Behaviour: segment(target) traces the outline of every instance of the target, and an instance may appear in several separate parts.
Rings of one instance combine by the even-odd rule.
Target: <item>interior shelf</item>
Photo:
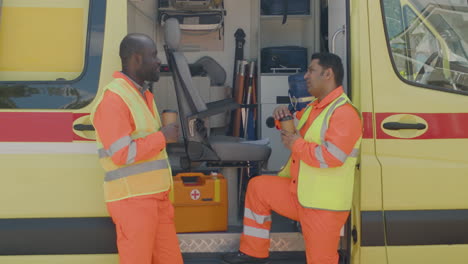
[[[283,16],[281,15],[262,15],[259,17],[263,20],[282,20],[283,18]],[[311,18],[311,15],[288,15],[287,18],[287,20],[296,20],[301,19],[299,20]]]

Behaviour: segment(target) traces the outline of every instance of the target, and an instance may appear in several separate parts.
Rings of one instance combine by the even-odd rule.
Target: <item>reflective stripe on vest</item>
[[[347,211],[351,208],[354,179],[355,167],[358,155],[361,137],[356,143],[351,153],[348,155],[332,143],[324,140],[330,119],[334,111],[339,107],[347,103],[351,103],[347,96],[344,94],[337,98],[325,108],[313,122],[303,138],[308,142],[314,142],[319,145],[315,150],[316,157],[320,164],[320,169],[310,166],[300,160],[298,180],[298,200],[303,207],[336,211]],[[341,167],[330,168],[324,159],[322,147],[326,148],[328,152],[343,163]],[[313,108],[309,106],[299,122],[296,130],[300,130],[305,124]],[[284,168],[279,172],[278,176],[290,177],[290,165],[292,160],[290,158]]]
[[[121,168],[113,171],[107,172],[104,180],[107,181],[111,181],[126,177],[133,175],[152,171],[164,169],[168,168],[168,164],[167,164],[166,160],[156,160],[154,161],[146,162]]]
[[[123,79],[116,79],[105,87],[104,92],[109,90],[121,97],[129,109],[135,124],[135,131],[129,136],[122,137],[111,144],[111,146],[106,150],[101,143],[99,135],[97,135],[98,154],[100,159],[101,164],[106,172],[104,186],[105,194],[107,202],[119,200],[135,196],[159,193],[168,190],[172,184],[172,175],[166,151],[164,150],[157,155],[149,159],[135,163],[137,152],[137,145],[135,140],[147,136],[160,130],[161,122],[157,113],[157,109],[153,100],[153,112],[150,111],[141,95]],[[128,152],[125,165],[116,165],[112,160],[113,155],[128,146]],[[91,120],[94,120],[94,114],[105,93],[103,93],[94,108],[91,115]]]
[[[116,153],[122,149],[128,146],[128,153],[127,157],[126,164],[130,164],[134,163],[136,157],[137,151],[136,146],[137,148],[136,142],[129,136],[125,136],[115,142],[110,146],[109,150],[107,150],[103,148],[98,149],[98,152],[99,158],[111,157]]]

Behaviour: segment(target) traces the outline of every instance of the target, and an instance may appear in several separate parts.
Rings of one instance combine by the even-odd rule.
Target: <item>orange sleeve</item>
[[[321,145],[314,143],[308,142],[302,138],[295,141],[292,148],[292,152],[295,158],[301,160],[307,164],[314,167],[329,167],[329,168],[342,166],[346,159],[352,152],[355,145],[358,140],[362,135],[362,121],[359,115],[354,108],[350,104],[346,104],[336,109],[330,119],[328,130],[326,131],[325,140]]]
[[[122,99],[116,94],[110,91],[106,91],[105,95],[97,109],[94,118],[94,125],[97,133],[104,147],[108,152],[111,151],[111,158],[116,165],[124,165],[148,159],[157,155],[166,147],[166,141],[164,135],[159,131],[151,134],[145,137],[134,140],[129,138],[135,127],[130,111]]]

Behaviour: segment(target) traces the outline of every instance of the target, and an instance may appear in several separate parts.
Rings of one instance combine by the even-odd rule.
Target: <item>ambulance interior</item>
[[[344,1],[310,0],[310,10],[303,14],[293,15],[266,15],[261,12],[261,0],[226,0],[218,6],[210,10],[220,13],[219,26],[206,30],[199,30],[191,24],[202,24],[204,12],[195,8],[188,13],[201,15],[197,17],[177,18],[182,29],[178,47],[179,54],[186,58],[192,72],[191,84],[199,97],[206,103],[229,99],[233,97],[233,88],[236,40],[234,35],[239,28],[245,32],[244,59],[258,63],[255,71],[257,86],[257,97],[256,144],[251,146],[270,158],[266,164],[259,165],[254,162],[234,163],[199,162],[189,159],[182,139],[168,147],[172,167],[174,176],[180,172],[201,172],[207,174],[214,172],[221,173],[226,178],[228,191],[228,232],[241,232],[243,199],[249,175],[268,174],[275,175],[288,158],[289,153],[282,145],[278,130],[267,126],[266,121],[278,105],[288,104],[288,76],[298,71],[264,72],[261,68],[262,48],[284,46],[299,46],[307,49],[307,58],[318,51],[333,51],[342,57],[345,68],[347,64],[346,51],[346,5]],[[155,100],[160,112],[164,109],[175,109],[181,112],[185,106],[177,98],[176,87],[185,85],[178,84],[175,88],[173,75],[169,71],[165,47],[174,29],[166,32],[168,19],[184,11],[173,7],[170,1],[128,1],[128,31],[148,34],[154,38],[157,44],[158,54],[163,64],[160,81],[154,85]],[[217,137],[223,139],[229,129],[231,120],[230,111],[225,111],[203,119],[209,137]],[[222,69],[223,73],[215,72],[216,76],[207,71],[200,74],[194,73],[193,64],[205,57],[211,57]],[[300,228],[296,222],[274,214],[272,232],[297,232]],[[232,143],[216,149],[216,145],[211,145],[215,152],[233,152]],[[181,129],[186,129],[181,135],[191,133],[185,127],[187,122],[182,119]],[[212,78],[218,78],[221,73],[224,83],[214,82]],[[271,152],[261,147],[267,143]],[[243,156],[249,153],[243,149]],[[194,100],[184,101],[193,104]]]
[[[191,177],[195,172],[210,176],[223,174],[225,181],[210,197],[205,198],[201,192],[192,193],[196,201],[227,208],[219,217],[210,217],[212,226],[221,223],[225,227],[204,230],[209,233],[238,234],[242,232],[243,202],[249,176],[264,174],[275,175],[286,162],[290,154],[282,144],[279,131],[266,125],[276,106],[289,104],[288,77],[299,71],[305,72],[310,56],[315,52],[331,50],[340,55],[347,66],[345,1],[312,0],[295,2],[307,3],[308,7],[295,14],[267,14],[261,11],[261,3],[284,3],[282,1],[240,0],[207,1],[151,0],[127,0],[127,21],[128,33],[144,33],[155,40],[162,65],[160,81],[152,86],[159,113],[166,109],[178,110],[180,118],[194,104],[199,113],[212,106],[229,106],[234,95],[236,41],[235,32],[244,32],[244,44],[242,49],[245,65],[257,65],[250,68],[256,86],[255,101],[248,110],[254,117],[253,138],[245,139],[243,135],[234,136],[227,132],[233,124],[230,107],[213,115],[198,115],[204,122],[196,129],[206,130],[207,137],[220,139],[203,148],[203,152],[212,150],[221,159],[217,162],[207,162],[209,154],[199,159],[192,158],[200,149],[187,147],[182,136],[177,143],[169,144],[168,149],[173,175],[187,173],[186,177],[174,178],[175,186],[195,186],[201,190],[199,184],[208,184],[212,178]],[[57,168],[57,158],[66,158],[54,152],[42,161],[40,173],[51,182],[61,182],[63,173],[73,175],[80,173],[74,166],[89,164],[94,167],[90,179],[72,178],[70,188],[89,192],[89,186],[93,186],[97,198],[87,197],[91,202],[81,204],[81,212],[74,208],[63,208],[57,199],[47,200],[50,195],[44,195],[33,186],[41,177],[31,177],[31,184],[26,187],[33,194],[40,193],[41,201],[51,204],[47,212],[24,201],[15,206],[32,215],[48,216],[79,215],[106,216],[104,203],[95,204],[95,199],[102,200],[101,179],[93,175],[101,175],[102,169],[97,166],[95,143],[81,140],[95,138],[95,131],[87,115],[96,93],[100,78],[99,73],[105,68],[107,79],[111,79],[110,69],[120,70],[117,58],[113,59],[114,65],[104,64],[101,69],[101,61],[108,61],[107,54],[117,57],[118,43],[107,44],[103,36],[113,36],[112,26],[106,25],[105,2],[80,0],[67,2],[51,1],[45,3],[54,8],[58,5],[65,8],[50,11],[34,1],[0,0],[1,22],[8,21],[19,23],[33,11],[29,7],[41,7],[38,16],[53,11],[53,19],[30,24],[17,34],[3,22],[1,27],[9,29],[2,32],[1,45],[14,51],[2,53],[0,76],[2,87],[0,106],[5,109],[18,109],[33,112],[53,109],[51,115],[63,111],[80,117],[63,127],[72,127],[80,152],[85,145],[86,157],[69,168]],[[189,80],[174,76],[169,67],[165,47],[171,48],[166,37],[167,19],[181,14],[191,14],[179,21],[181,32],[177,53],[188,61],[184,69],[192,71]],[[287,46],[302,51],[300,58],[305,61],[300,67],[289,67],[279,62],[276,68],[262,69],[262,49]],[[297,239],[300,226],[291,220],[273,213],[272,240],[277,233],[287,234],[282,238],[303,242],[294,250],[304,251],[303,239]],[[192,87],[185,103],[180,101],[173,81],[182,79],[186,82],[177,86],[184,88],[189,81]],[[191,135],[191,120],[179,118],[183,135]],[[185,217],[184,223],[189,223],[202,213],[195,205]],[[29,175],[29,165],[19,172],[17,167],[11,167],[12,175]],[[42,141],[34,134],[32,138],[16,137],[12,141],[25,142]],[[195,6],[202,2],[213,2],[216,6],[206,10]],[[13,41],[27,39],[47,39],[40,45],[29,45],[30,41]],[[58,144],[39,144],[47,153]],[[174,8],[173,4],[182,2],[194,8]],[[271,250],[282,251],[287,244],[279,244]],[[202,142],[204,134],[199,132],[193,138]],[[56,34],[73,30],[76,36],[72,38],[67,34]],[[28,156],[28,162],[35,163],[36,156]],[[184,226],[177,230],[184,235]],[[55,192],[66,193],[60,187]],[[16,71],[9,71],[14,66],[18,66]],[[199,72],[195,66],[204,66]],[[74,201],[74,192],[68,197]],[[14,191],[5,195],[15,196]],[[225,252],[227,248],[221,248],[219,252]],[[54,61],[50,65],[43,61]],[[178,196],[175,192],[176,208]],[[240,141],[254,141],[248,144]],[[50,45],[57,42],[61,45]],[[196,203],[189,198],[191,204]]]
[[[201,240],[214,235],[236,235],[236,244],[211,244],[209,253],[238,249],[238,234],[242,231],[243,202],[249,177],[262,174],[275,175],[287,161],[290,152],[282,145],[279,132],[268,121],[276,107],[290,104],[288,77],[295,75],[297,67],[286,67],[279,61],[277,67],[266,67],[262,53],[273,47],[292,47],[306,49],[306,65],[314,52],[331,51],[341,56],[345,69],[344,88],[355,103],[359,103],[349,84],[349,30],[348,1],[309,0],[309,8],[296,15],[264,14],[262,3],[284,2],[280,0],[212,0],[217,5],[208,11],[196,6],[208,0],[126,0],[128,33],[145,33],[154,39],[163,64],[160,81],[152,86],[159,113],[166,109],[178,110],[180,116],[196,109],[203,123],[192,123],[189,118],[181,119],[181,135],[190,135],[192,127],[198,128],[191,138],[201,143],[206,137],[220,139],[202,147],[205,156],[192,158],[200,153],[200,148],[188,146],[183,137],[168,146],[175,188],[188,188],[186,195],[175,192],[176,224],[180,239],[186,241]],[[114,40],[117,26],[106,25],[105,1],[45,1],[47,5],[67,7],[54,10],[50,20],[34,19],[50,12],[41,1],[0,0],[0,53],[0,106],[3,116],[14,117],[7,120],[19,131],[27,130],[31,133],[3,133],[6,148],[2,150],[1,157],[5,182],[1,199],[16,201],[4,205],[2,220],[16,219],[27,228],[12,227],[23,232],[25,243],[37,243],[35,232],[31,232],[27,217],[90,217],[105,221],[104,236],[91,236],[89,241],[109,247],[109,252],[115,253],[114,227],[106,212],[102,196],[102,169],[97,162],[94,130],[88,115],[98,87],[102,88],[111,77],[111,71],[118,69],[118,41],[104,41],[105,32]],[[468,68],[466,40],[468,31],[462,29],[468,20],[465,6],[448,9],[444,2],[456,2],[463,6],[464,0],[429,1],[425,0],[395,1],[385,0],[383,5],[389,50],[397,73],[406,81],[464,91],[468,90]],[[241,134],[232,136],[233,118],[232,114],[237,106],[235,81],[237,77],[236,51],[243,50],[244,66],[257,65],[253,69],[256,103],[251,102],[247,112],[256,117],[247,139]],[[272,234],[272,251],[304,251],[304,244],[297,245],[300,224],[273,213]],[[181,32],[177,47],[168,45],[167,18],[189,13],[178,21]],[[344,227],[339,248],[347,253],[356,234],[349,223]],[[186,61],[184,71],[171,72],[167,55],[175,52]],[[182,216],[177,217],[179,198],[188,203]],[[218,212],[216,216],[204,214],[202,203]],[[211,150],[217,156],[230,157],[213,162],[208,156]],[[13,26],[28,19],[35,22],[23,28]],[[190,223],[206,226],[204,231],[194,231]],[[391,9],[406,11],[404,24],[401,14],[392,14]],[[35,226],[44,233],[50,232],[41,222]],[[34,199],[17,199],[18,190],[29,197]],[[213,222],[199,223],[200,215]],[[182,104],[177,91],[186,93]],[[217,108],[215,112],[203,113],[205,108]],[[173,8],[174,3],[186,4],[184,8]],[[29,254],[21,242],[17,247]],[[204,189],[210,190],[208,198],[204,196]],[[45,122],[37,125],[38,115]],[[23,155],[20,160],[10,153]],[[57,34],[73,30],[74,34]],[[230,143],[243,150],[231,148]],[[87,52],[87,43],[93,44]],[[418,3],[422,7],[410,8]],[[165,46],[172,50],[167,54]],[[13,231],[10,236],[19,237]],[[25,178],[19,182],[18,175]],[[421,19],[421,13],[428,19]],[[239,50],[239,42],[244,43]]]

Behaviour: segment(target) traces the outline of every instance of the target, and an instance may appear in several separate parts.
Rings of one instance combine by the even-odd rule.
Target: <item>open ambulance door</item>
[[[99,88],[111,80],[112,72],[120,67],[114,46],[125,36],[126,26],[126,1],[68,0],[40,1],[22,0],[2,0],[1,4],[0,39],[0,197],[1,204],[0,217],[0,263],[51,262],[82,263],[84,253],[89,263],[112,263],[117,261],[115,244],[115,229],[107,214],[103,200],[102,183],[104,173],[98,162],[94,132],[89,119],[89,115]],[[105,27],[114,24],[116,28],[105,32]]]
[[[322,12],[322,16],[326,14],[326,17],[321,17],[321,22],[326,24],[321,26],[323,31],[326,25],[328,34],[324,36],[322,31],[322,36],[326,42],[328,39],[327,47],[330,52],[338,55],[341,59],[345,70],[344,71],[343,88],[348,95],[351,95],[351,91],[349,88],[348,78],[349,74],[348,55],[348,50],[349,44],[348,39],[349,1],[322,1]],[[345,225],[342,230],[341,235],[342,235],[339,246],[341,263],[349,263],[351,251],[351,229],[352,224],[350,219]]]
[[[468,59],[468,36],[466,28],[468,17],[468,2],[459,0],[374,0],[368,2],[371,75],[372,82],[374,139],[376,154],[381,166],[383,213],[376,224],[384,228],[383,232],[377,232],[365,242],[370,246],[380,247],[385,245],[389,264],[440,263],[467,263],[468,259]]]
[[[328,1],[328,47],[330,52],[336,54],[342,59],[343,65],[345,69],[345,73],[343,82],[345,91],[348,92],[348,72],[349,68],[347,64],[348,60],[348,32],[349,6],[348,8],[349,1]]]

